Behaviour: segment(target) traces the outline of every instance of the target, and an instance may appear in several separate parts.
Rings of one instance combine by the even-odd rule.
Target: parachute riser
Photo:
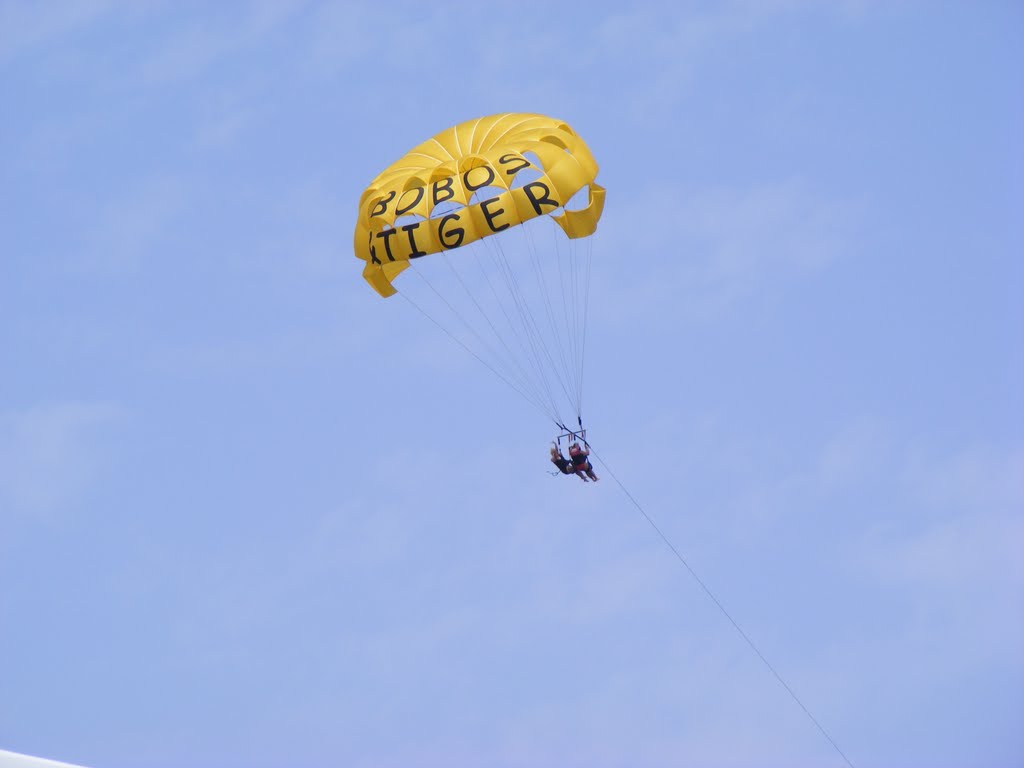
[[[562,424],[557,425],[564,431],[556,437],[556,444],[560,450],[562,443],[563,438],[567,445],[575,441],[581,441],[589,450],[589,445],[586,438],[586,429],[572,430]]]

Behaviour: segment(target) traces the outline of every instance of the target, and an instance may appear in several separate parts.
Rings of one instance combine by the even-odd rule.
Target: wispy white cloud
[[[1019,553],[1024,533],[1024,451],[1019,446],[987,444],[937,449],[901,436],[879,424],[861,424],[839,430],[802,461],[803,468],[768,484],[759,495],[768,501],[769,512],[756,523],[763,536],[778,537],[792,525],[802,526],[813,520],[823,551],[802,557],[821,571],[822,580],[833,580],[837,601],[856,593],[858,621],[870,626],[854,649],[837,636],[818,662],[824,667],[840,664],[838,653],[856,668],[861,658],[885,647],[884,660],[875,672],[842,683],[847,689],[868,695],[870,685],[884,684],[908,706],[930,706],[927,699],[954,679],[966,685],[994,675],[1011,674],[1024,681],[1019,649],[1024,640],[1024,570]]]
[[[330,3],[319,5],[314,12],[315,22],[309,49],[309,61],[323,74],[330,75],[357,65],[365,71],[365,77],[373,78],[378,68],[383,68],[386,61],[389,71],[393,60],[388,59],[397,51],[412,54],[409,47],[413,42],[404,31],[408,26],[400,13],[389,17],[386,24],[381,18],[378,11],[367,4],[353,3]]]
[[[984,601],[984,596],[1024,597],[1024,564],[1018,554],[1024,534],[1024,451],[974,447],[943,456],[913,456],[900,473],[904,503],[928,513],[923,519],[919,511],[912,519],[896,519],[872,532],[864,555],[877,576],[891,583],[950,596],[954,594]]]
[[[715,461],[698,460],[714,477],[729,477],[735,487],[719,494],[713,524],[692,522],[690,528],[715,539],[715,560],[735,564],[742,559],[747,577],[758,568],[766,569],[766,581],[719,590],[742,625],[844,746],[851,743],[842,723],[884,691],[892,706],[948,717],[944,693],[1000,681],[999,692],[1018,702],[1024,671],[1019,649],[1024,642],[1024,570],[1019,553],[1024,534],[1024,454],[1020,445],[924,443],[879,420],[847,423],[794,452],[794,444],[750,443],[747,437],[714,431],[699,438],[715,446]],[[699,550],[692,561],[718,591],[722,568]],[[775,606],[769,623],[749,598],[762,593],[766,606]],[[670,521],[664,527],[674,536],[679,525]]]
[[[822,269],[847,252],[846,240],[855,219],[853,205],[822,198],[802,182],[790,180],[743,188],[721,188],[692,192],[666,187],[650,188],[616,210],[614,218],[607,216],[602,223],[601,247],[609,251],[634,254],[631,307],[658,307],[670,300],[693,317],[705,317],[726,311],[754,294],[774,296],[781,286],[798,275]]]
[[[155,84],[194,79],[224,59],[259,44],[279,30],[306,5],[305,0],[265,0],[239,7],[234,5],[224,13],[213,13],[167,35],[150,51],[140,64],[137,74],[144,82]]]
[[[263,334],[255,331],[243,338],[216,338],[216,329],[211,331],[208,338],[192,340],[186,343],[170,344],[149,351],[144,359],[155,370],[179,380],[224,376],[235,377],[241,372],[293,370],[305,368],[319,369],[346,355],[354,355],[370,347],[372,342],[361,335],[352,333],[347,328],[337,324],[328,327],[310,330],[304,329]]]
[[[25,514],[47,514],[87,488],[103,466],[104,454],[102,447],[102,433],[124,417],[124,410],[115,404],[90,402],[65,402],[37,406],[26,410],[0,414],[0,500],[13,511]]]
[[[596,29],[593,56],[609,57],[620,61],[631,87],[622,96],[619,106],[639,122],[657,119],[671,110],[696,81],[704,67],[712,66],[714,61],[733,46],[742,44],[744,36],[777,17],[791,13],[808,3],[797,0],[779,0],[774,2],[727,2],[710,5],[691,3],[669,4],[665,3],[641,4],[606,15]]]
[[[188,192],[183,181],[171,175],[161,175],[148,178],[123,189],[97,190],[98,199],[92,202],[96,207],[92,219],[84,225],[82,251],[70,256],[73,268],[87,271],[120,272],[137,268],[156,244],[160,243],[169,231],[176,216],[180,214],[186,204]]]
[[[9,0],[0,4],[0,62],[19,55],[34,48],[48,43],[98,20],[113,10],[115,5],[114,0],[67,0],[40,5]]]

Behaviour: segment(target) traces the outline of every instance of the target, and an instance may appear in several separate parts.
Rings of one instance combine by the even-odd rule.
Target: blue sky
[[[1024,763],[1024,566],[1024,357],[1020,345],[1024,282],[1024,10],[1016,1],[443,4],[82,2],[0,4],[0,503],[0,747],[103,768],[334,766],[839,766],[845,764],[632,505],[623,487],[639,502],[857,767],[1007,768]],[[550,423],[399,299],[381,300],[364,282],[350,244],[358,197],[377,172],[418,142],[461,120],[504,111],[534,111],[566,119],[593,149],[609,199],[593,245],[585,411],[604,479],[595,486],[546,475]]]

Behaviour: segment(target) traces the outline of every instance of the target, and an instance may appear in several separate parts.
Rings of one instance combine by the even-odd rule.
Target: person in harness
[[[593,467],[588,458],[590,451],[581,447],[578,442],[573,442],[569,448],[569,456],[576,474],[582,478],[584,474],[596,483],[599,479],[593,471]]]
[[[556,444],[552,444],[554,446],[550,449],[551,461],[559,470],[563,474],[575,474],[587,483],[587,479],[584,475],[584,469],[577,470],[572,462],[564,457]]]

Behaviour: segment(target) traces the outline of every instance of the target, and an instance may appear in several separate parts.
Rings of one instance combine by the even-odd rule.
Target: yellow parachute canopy
[[[599,168],[588,148],[567,123],[538,114],[506,113],[468,121],[448,129],[416,147],[380,173],[361,195],[354,237],[355,256],[367,262],[362,275],[382,297],[395,294],[391,281],[416,258],[459,247],[549,213],[570,239],[592,235],[603,210],[605,190],[594,182]],[[586,186],[588,203],[580,210],[568,210],[563,206]],[[516,174],[531,168],[530,182],[516,184]]]

